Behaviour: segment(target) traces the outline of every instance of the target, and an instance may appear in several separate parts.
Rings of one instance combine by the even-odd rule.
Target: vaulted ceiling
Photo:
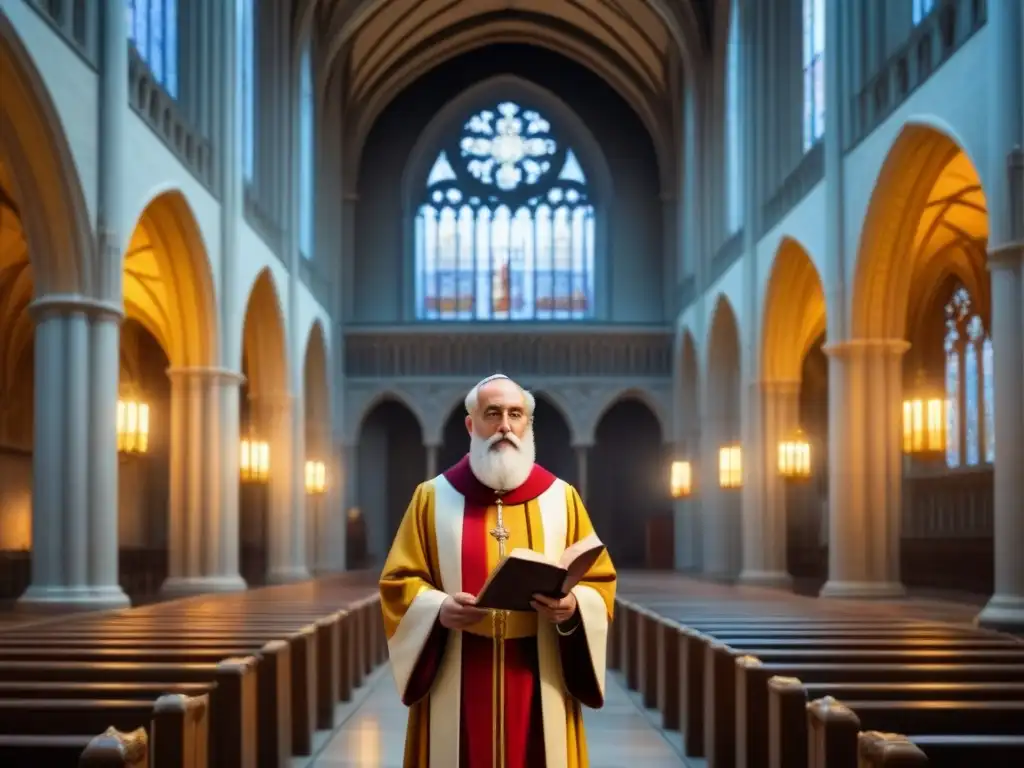
[[[600,75],[630,103],[653,134],[673,132],[684,78],[706,45],[710,0],[321,0],[315,22],[328,47],[321,61],[325,74],[343,70],[344,96],[355,143],[360,144],[378,115],[400,91],[432,68],[463,53],[495,42],[527,43],[551,49],[580,62]]]

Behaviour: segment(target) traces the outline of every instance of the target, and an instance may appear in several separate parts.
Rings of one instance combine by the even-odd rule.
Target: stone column
[[[588,480],[588,461],[589,451],[592,446],[588,444],[578,444],[573,446],[576,452],[577,470],[576,487],[578,491],[584,498],[585,503],[586,499]]]
[[[269,445],[269,501],[266,538],[268,571],[267,577],[269,583],[287,583],[309,579],[309,574],[303,557],[298,557],[304,551],[305,533],[301,527],[296,527],[294,509],[296,484],[303,484],[304,464],[297,466],[295,440],[297,432],[294,426],[294,399],[286,393],[259,394],[252,398],[253,409],[257,414],[258,433]]]
[[[829,577],[820,594],[827,597],[888,598],[904,594],[899,575],[899,541],[902,512],[901,496],[902,474],[902,357],[910,345],[902,339],[846,341],[825,346],[829,361],[830,404],[829,519]]]
[[[698,570],[700,566],[701,534],[699,517],[700,513],[700,494],[702,486],[699,482],[701,470],[699,434],[691,434],[680,439],[673,460],[686,460],[690,462],[693,491],[689,498],[673,500],[674,530],[675,542],[674,546],[676,569],[688,572]]]
[[[118,584],[118,545],[116,413],[120,313],[106,304],[76,296],[48,296],[34,301],[30,308],[35,320],[35,427],[33,465],[33,551],[31,584],[18,602],[23,606],[83,609],[125,607],[129,600]]]
[[[438,475],[438,455],[440,447],[437,443],[427,443],[424,445],[426,457],[426,480],[432,479]]]
[[[741,502],[739,489],[722,489],[719,484],[719,450],[730,438],[720,427],[713,424],[705,424],[702,433],[698,486],[701,490],[700,519],[702,564],[702,572],[706,577],[718,580],[729,581],[735,578],[739,570],[740,554],[738,550],[740,508]]]
[[[760,472],[751,473],[759,484],[756,500],[757,507],[744,517],[743,545],[744,551],[744,568],[739,581],[748,584],[783,587],[791,587],[792,580],[788,572],[786,552],[787,509],[785,480],[778,473],[778,446],[798,425],[798,406],[799,382],[781,381],[762,381],[753,385],[750,396],[760,402],[760,434],[751,452],[743,458],[758,465]]]
[[[212,368],[182,368],[167,371],[171,384],[170,423],[169,573],[160,591],[166,595],[173,596],[245,590],[246,586],[238,571],[238,522],[237,518],[238,444],[237,427],[232,435],[230,425],[237,422],[237,392],[241,377],[233,372]],[[235,420],[223,419],[224,389],[234,389]],[[235,487],[235,506],[228,506],[223,503],[226,487]]]
[[[994,535],[995,549],[995,587],[993,596],[977,619],[981,625],[1018,631],[1024,629],[1024,478],[1020,472],[1024,461],[1024,311],[1020,302],[1024,301],[1024,81],[1020,36],[1024,26],[1022,3],[1005,0],[989,4],[989,25],[991,29],[990,81],[996,89],[989,100],[990,155],[987,196],[989,207],[989,262],[992,296],[992,333],[995,397]]]
[[[345,570],[346,562],[346,535],[347,531],[345,495],[348,478],[345,463],[345,451],[343,446],[337,446],[332,450],[327,464],[328,482],[327,494],[322,500],[321,518],[323,522],[322,528],[324,540],[322,557],[316,566],[317,573],[340,572]]]

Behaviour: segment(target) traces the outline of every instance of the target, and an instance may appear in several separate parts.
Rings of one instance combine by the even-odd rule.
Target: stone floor
[[[343,725],[321,749],[312,764],[316,768],[402,768],[406,711],[399,700],[389,671],[385,666],[373,675],[341,716],[345,719]],[[660,718],[656,713],[644,711],[634,696],[625,690],[617,674],[608,677],[606,706],[600,711],[587,711],[586,722],[591,768],[677,768],[682,765],[697,768],[699,763],[687,763],[681,758],[678,734],[666,735],[655,725]]]

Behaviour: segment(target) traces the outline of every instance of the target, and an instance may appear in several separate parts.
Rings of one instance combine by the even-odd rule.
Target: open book
[[[534,594],[562,598],[582,579],[606,547],[594,533],[568,547],[556,563],[543,554],[527,548],[514,549],[502,559],[491,573],[477,597],[476,607],[500,610],[531,611],[530,603]]]

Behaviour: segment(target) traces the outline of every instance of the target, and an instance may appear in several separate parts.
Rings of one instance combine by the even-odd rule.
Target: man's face
[[[516,383],[506,379],[500,379],[488,383],[479,390],[476,412],[466,416],[466,426],[471,435],[483,440],[489,440],[496,434],[506,435],[513,434],[517,442],[522,439],[529,427],[529,419],[526,413],[524,393]],[[510,442],[500,438],[490,446],[491,450],[502,451],[515,448]]]

